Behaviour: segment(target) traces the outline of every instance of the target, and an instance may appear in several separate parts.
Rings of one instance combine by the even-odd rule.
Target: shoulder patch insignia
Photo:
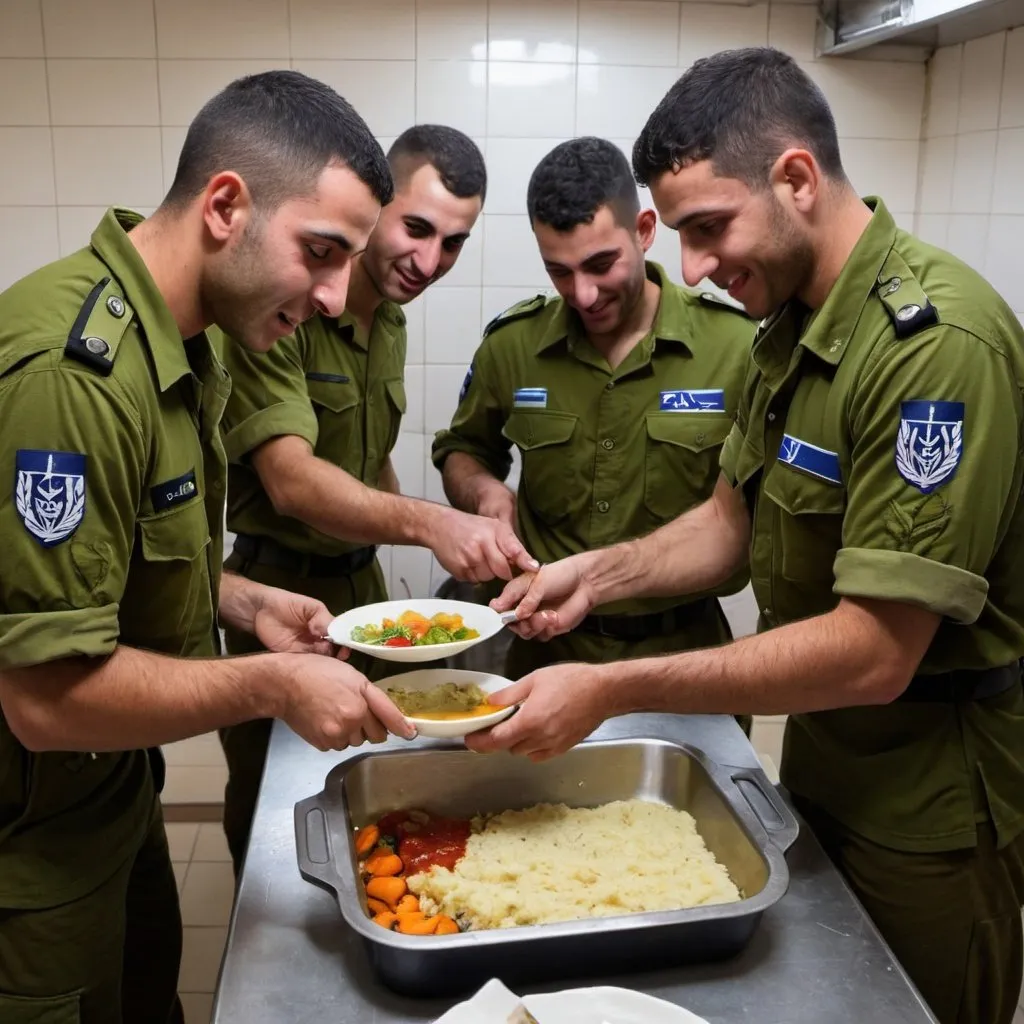
[[[16,510],[27,531],[45,548],[53,547],[68,539],[77,529],[84,517],[85,505],[86,458],[84,454],[58,451],[18,449],[16,453]]]
[[[485,338],[498,328],[514,321],[535,315],[543,309],[548,300],[544,294],[539,294],[534,297],[515,304],[491,320],[485,328],[483,334]]]
[[[740,315],[748,319],[753,319],[742,306],[731,301],[724,299],[712,292],[709,291],[699,292],[699,299],[701,303],[714,309],[727,310]]]
[[[69,334],[65,347],[65,355],[84,363],[106,377],[111,373],[118,348],[134,316],[134,312],[124,299],[109,277],[105,277],[92,288],[78,314]]]
[[[954,476],[962,456],[963,440],[964,402],[917,400],[901,402],[899,428],[895,448],[896,467],[901,477],[909,484],[925,494],[931,493]]]

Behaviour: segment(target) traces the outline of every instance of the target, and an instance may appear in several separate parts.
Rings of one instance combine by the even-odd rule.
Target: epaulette
[[[740,315],[749,320],[753,319],[741,305],[723,299],[714,293],[709,291],[699,292],[699,299],[703,304],[715,309],[724,309]]]
[[[483,336],[486,337],[496,329],[517,320],[533,316],[540,312],[548,302],[546,295],[539,294],[532,298],[518,302],[491,320],[484,329]]]
[[[883,266],[879,274],[875,293],[882,302],[892,322],[897,339],[903,340],[930,326],[939,323],[939,314],[904,261],[893,251]]]
[[[91,289],[76,318],[65,345],[65,355],[83,363],[105,376],[111,373],[118,348],[133,319],[134,312],[121,295],[119,288],[106,276]]]

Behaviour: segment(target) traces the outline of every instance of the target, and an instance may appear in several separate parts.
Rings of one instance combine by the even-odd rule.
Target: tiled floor
[[[228,850],[219,824],[167,823],[167,828],[172,860],[180,891],[184,932],[184,942],[179,984],[187,1024],[209,1024],[213,998],[226,937],[233,896],[234,882]]]

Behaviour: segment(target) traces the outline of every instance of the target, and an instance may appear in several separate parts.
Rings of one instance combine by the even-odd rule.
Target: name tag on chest
[[[789,435],[785,434],[780,445],[778,457],[779,461],[792,466],[818,478],[837,485],[842,485],[841,467],[838,454]]]
[[[162,511],[176,506],[192,499],[198,492],[194,468],[182,475],[171,480],[156,485],[151,488],[151,497],[153,505],[155,511]]]
[[[527,408],[544,409],[547,405],[547,388],[521,388],[514,391],[514,408]]]
[[[722,413],[726,412],[724,389],[699,389],[697,390],[685,390],[663,391],[660,394],[659,410],[665,412]]]

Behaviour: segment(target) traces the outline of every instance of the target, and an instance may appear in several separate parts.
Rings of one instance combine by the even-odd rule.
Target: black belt
[[[705,598],[656,613],[641,615],[592,615],[585,617],[576,630],[618,640],[640,640],[650,637],[670,635],[713,613],[714,598]]]
[[[322,556],[295,551],[270,538],[243,534],[238,534],[235,539],[233,551],[247,562],[294,573],[300,576],[312,578],[327,578],[348,576],[372,564],[376,556],[376,546],[363,547],[337,556]]]
[[[907,688],[896,700],[903,702],[927,702],[952,703],[983,700],[1005,692],[1021,684],[1021,663],[1015,662],[1005,666],[980,670],[961,670],[933,675],[916,675]]]

